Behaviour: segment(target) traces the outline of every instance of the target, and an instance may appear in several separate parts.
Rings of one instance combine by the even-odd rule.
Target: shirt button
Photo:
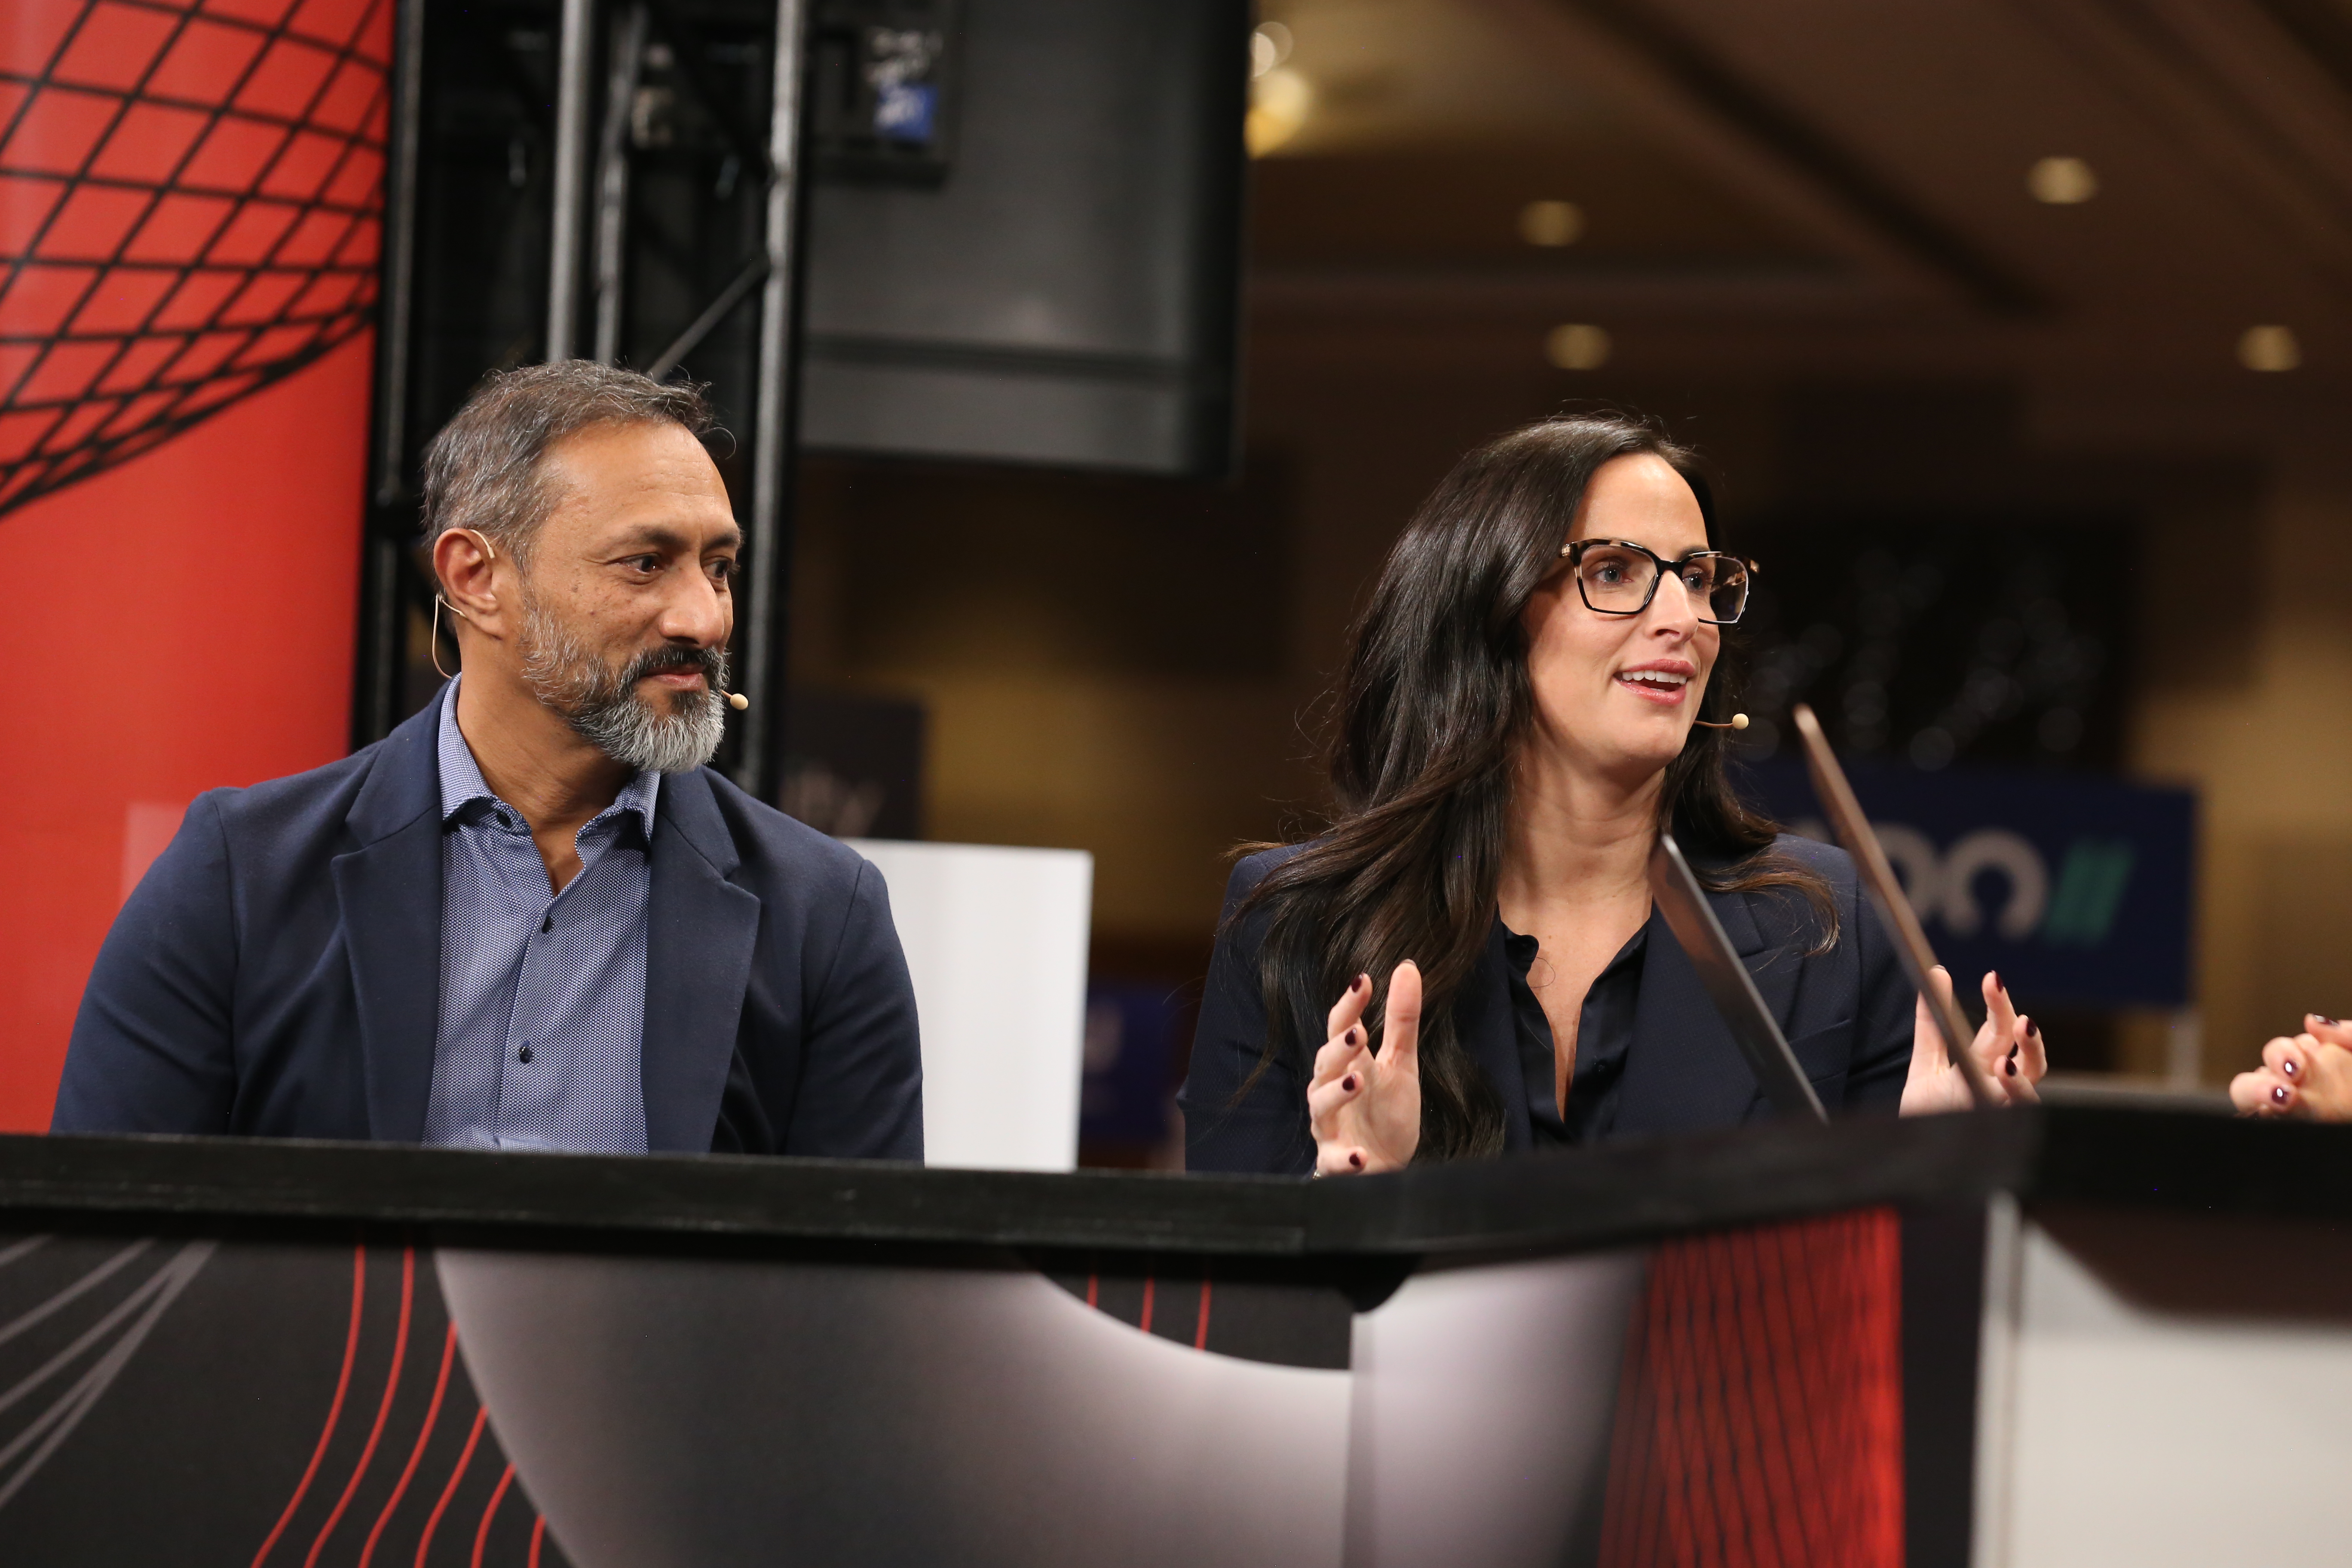
[[[518,1061],[526,1065],[532,1060],[533,1053],[532,1047],[526,1043],[520,1049],[518,1053]]]

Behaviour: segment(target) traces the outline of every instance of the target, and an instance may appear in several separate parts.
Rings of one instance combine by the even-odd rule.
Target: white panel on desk
[[[2273,1310],[2178,1311],[2131,1299],[2043,1225],[2030,1218],[2019,1228],[2013,1260],[2020,1272],[2008,1327],[2008,1436],[1980,1452],[1979,1462],[2005,1466],[2006,1517],[1979,1518],[1979,1568],[2337,1568],[2352,1552],[2352,1322],[2328,1321],[2322,1300],[2311,1317],[2283,1316]],[[2278,1247],[2273,1261],[2316,1273],[2352,1267],[2352,1247],[2339,1230],[2314,1223]],[[2212,1230],[2233,1223],[2230,1216],[2180,1215],[2175,1271],[2213,1268]]]
[[[1084,851],[860,839],[847,841],[882,870],[915,989],[922,1034],[927,1164],[971,1168],[1066,1170],[1076,1168],[1093,858]]]

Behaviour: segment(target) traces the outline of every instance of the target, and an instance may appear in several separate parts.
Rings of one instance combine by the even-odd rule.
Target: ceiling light
[[[1581,237],[1585,226],[1585,217],[1580,206],[1572,202],[1556,199],[1529,201],[1521,210],[1518,220],[1519,233],[1526,242],[1536,247],[1557,247],[1571,245]]]
[[[2035,200],[2049,205],[2077,205],[2091,200],[2099,190],[2096,174],[2084,159],[2072,156],[2046,156],[2035,162],[2027,172],[2027,190]]]
[[[1268,21],[1258,25],[1252,36],[1253,78],[1262,77],[1284,64],[1291,55],[1294,40],[1290,30],[1279,21]]]
[[[1279,66],[1256,78],[1251,84],[1251,105],[1245,120],[1245,142],[1251,157],[1263,157],[1290,141],[1304,125],[1313,107],[1314,92],[1311,82],[1297,70]]]
[[[1601,326],[1586,323],[1572,323],[1556,326],[1546,336],[1544,342],[1545,356],[1551,364],[1562,370],[1585,371],[1600,368],[1609,359],[1612,346],[1610,333]]]
[[[2239,338],[2236,356],[2247,370],[2260,372],[2286,372],[2296,368],[2303,363],[2299,343],[2291,328],[2284,325],[2269,324],[2250,327]]]

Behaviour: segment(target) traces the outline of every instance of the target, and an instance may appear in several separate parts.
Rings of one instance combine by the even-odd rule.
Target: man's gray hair
[[[454,528],[478,530],[527,570],[533,536],[559,499],[542,476],[543,458],[555,443],[594,426],[674,423],[699,438],[713,427],[713,416],[698,387],[686,384],[664,384],[638,373],[576,359],[493,373],[431,442],[424,459],[423,538],[428,549],[443,532]]]

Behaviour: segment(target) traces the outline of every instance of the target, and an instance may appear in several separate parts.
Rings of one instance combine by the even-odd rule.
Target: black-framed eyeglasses
[[[1582,602],[1596,613],[1635,616],[1648,608],[1663,578],[1670,572],[1677,576],[1698,608],[1697,618],[1709,624],[1727,625],[1737,622],[1745,609],[1755,563],[1721,551],[1698,551],[1671,562],[1636,542],[1584,538],[1565,545],[1559,553],[1569,560]]]

